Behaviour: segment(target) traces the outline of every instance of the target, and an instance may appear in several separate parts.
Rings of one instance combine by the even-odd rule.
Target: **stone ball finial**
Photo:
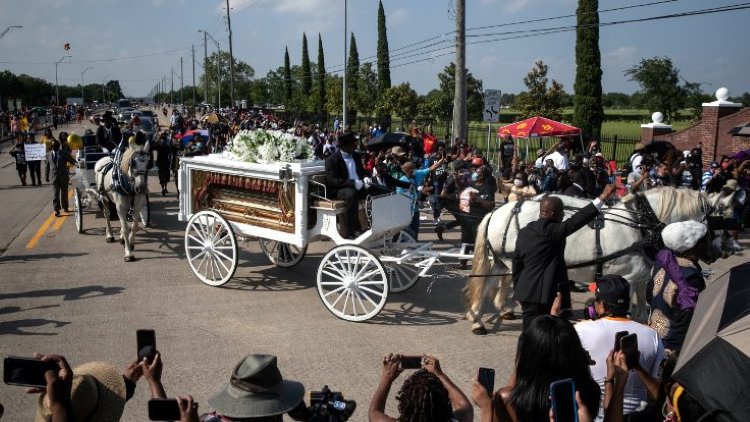
[[[725,87],[721,87],[716,91],[715,95],[718,101],[727,101],[729,97],[729,90]]]
[[[657,123],[658,124],[663,122],[664,117],[662,113],[660,112],[654,112],[651,117],[653,123]]]

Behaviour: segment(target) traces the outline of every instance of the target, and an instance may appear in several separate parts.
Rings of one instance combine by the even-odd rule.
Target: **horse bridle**
[[[130,160],[130,168],[133,169],[132,165],[136,160],[143,161],[147,161],[147,157],[148,153],[144,151],[140,151],[133,154]],[[137,170],[131,174],[133,174],[132,180],[137,176],[148,175],[148,165],[145,170]]]

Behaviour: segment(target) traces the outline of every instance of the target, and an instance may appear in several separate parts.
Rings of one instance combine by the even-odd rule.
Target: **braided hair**
[[[452,416],[452,407],[447,390],[435,375],[421,368],[405,380],[396,397],[399,402],[399,422],[433,422],[450,421]]]

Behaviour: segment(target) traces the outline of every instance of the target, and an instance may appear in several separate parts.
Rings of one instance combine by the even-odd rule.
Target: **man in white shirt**
[[[551,159],[553,162],[555,168],[559,171],[567,171],[569,167],[569,161],[567,156],[567,152],[564,146],[560,145],[554,152],[546,156],[545,159]]]
[[[356,153],[357,141],[353,134],[349,132],[338,137],[339,150],[328,157],[325,162],[325,168],[329,198],[346,202],[347,212],[339,215],[340,233],[344,238],[352,238],[358,236],[361,229],[358,219],[358,202],[364,195],[366,190],[370,188],[371,176],[363,167],[360,154]]]
[[[592,377],[600,384],[603,399],[606,384],[614,381],[607,378],[607,357],[615,345],[615,334],[626,330],[630,334],[637,334],[639,364],[637,368],[630,368],[638,376],[629,376],[625,387],[623,411],[626,421],[647,420],[654,415],[658,416],[658,411],[654,404],[657,400],[659,385],[658,379],[660,366],[665,357],[663,345],[656,331],[648,326],[631,320],[627,318],[630,302],[630,285],[623,277],[613,274],[603,276],[595,285],[591,285],[595,287],[594,320],[578,322],[575,326],[583,346],[589,353],[595,364],[591,366]],[[597,421],[603,421],[603,406],[601,406]]]

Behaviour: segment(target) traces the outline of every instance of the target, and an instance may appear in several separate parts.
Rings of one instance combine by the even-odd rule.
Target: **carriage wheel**
[[[388,298],[389,286],[385,268],[378,258],[366,249],[356,245],[342,245],[334,248],[324,256],[318,269],[317,278],[317,285],[320,298],[329,311],[339,318],[349,321],[365,321],[378,314],[384,306]]]
[[[259,241],[262,251],[270,262],[279,267],[288,268],[293,267],[301,261],[305,255],[307,247],[299,248],[294,245],[290,244],[262,238],[260,238]]]
[[[82,203],[81,196],[79,188],[75,188],[74,193],[73,203],[76,228],[78,233],[82,233],[83,227],[83,222],[82,220],[83,216]]]
[[[145,201],[142,210],[141,208],[140,216],[141,224],[145,227],[149,227],[150,225],[150,202],[148,193],[146,193]]]
[[[383,264],[386,269],[390,286],[390,291],[394,293],[404,292],[412,287],[418,282],[420,278],[419,274],[421,270],[414,265],[423,259],[415,255],[415,257],[407,259],[400,264],[393,262],[387,262]],[[413,244],[417,242],[407,230],[403,230],[396,235],[395,240],[386,240],[385,246],[382,254],[397,257],[402,253],[403,248],[399,247],[399,243]]]
[[[205,283],[212,286],[221,286],[231,279],[237,269],[238,255],[237,242],[230,224],[222,216],[212,211],[202,211],[193,215],[188,222],[185,232],[185,251],[191,268],[196,276]]]

